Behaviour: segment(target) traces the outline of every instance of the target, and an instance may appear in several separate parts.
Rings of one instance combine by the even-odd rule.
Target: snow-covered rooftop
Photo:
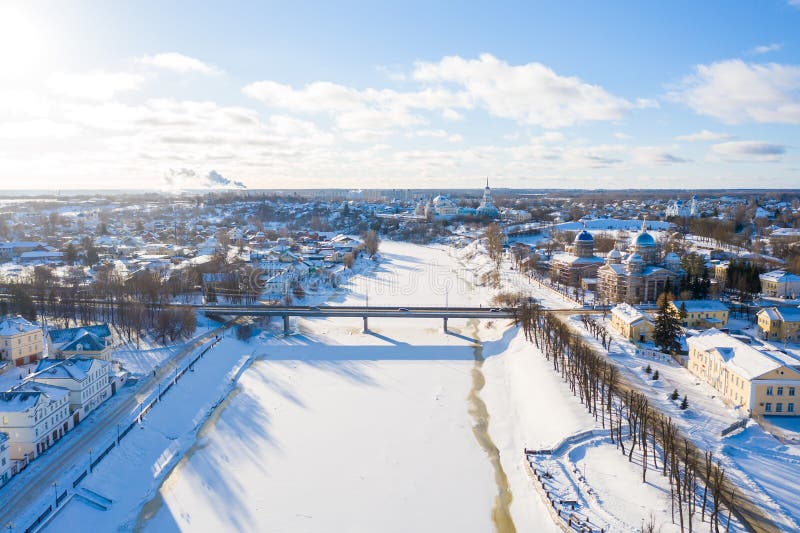
[[[764,374],[785,365],[790,365],[794,361],[780,358],[773,353],[760,350],[714,328],[686,339],[690,348],[709,353],[714,353],[720,356],[724,363],[738,374],[749,379],[755,379]]]

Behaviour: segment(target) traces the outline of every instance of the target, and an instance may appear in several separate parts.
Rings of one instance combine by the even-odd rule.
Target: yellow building
[[[686,316],[681,319],[683,327],[697,328],[724,327],[728,324],[729,310],[722,302],[714,300],[672,300],[671,305],[675,311],[680,312],[684,308]]]
[[[651,319],[646,315],[632,306],[626,303],[622,303],[615,306],[611,311],[611,316],[610,323],[611,327],[627,339],[631,341],[640,342],[648,342],[652,340],[654,325]]]
[[[800,411],[800,368],[793,359],[788,359],[780,352],[768,352],[760,350],[713,328],[687,339],[689,347],[688,369],[720,392],[722,400],[728,405],[742,410],[750,415],[769,415],[796,416]]]
[[[790,308],[769,307],[760,310],[757,314],[757,323],[762,336],[765,339],[779,341],[795,342],[800,341],[800,308]]]
[[[800,292],[800,276],[781,270],[770,271],[759,276],[761,284],[762,295],[772,297],[795,298]]]
[[[36,325],[21,317],[17,316],[0,319],[0,360],[7,360],[18,366],[35,362],[40,359],[43,351],[43,334],[41,329]]]

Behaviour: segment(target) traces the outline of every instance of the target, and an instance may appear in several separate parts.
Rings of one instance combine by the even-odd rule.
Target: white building
[[[112,395],[111,377],[111,364],[103,360],[90,358],[48,359],[41,360],[35,373],[28,377],[29,381],[60,387],[69,390],[69,408],[74,425]]]
[[[9,438],[9,455],[11,460],[26,462],[32,460],[45,451],[63,436],[69,429],[69,390],[40,383],[27,382],[7,392],[0,392],[0,432],[6,433]]]
[[[668,205],[665,211],[665,215],[668,217],[694,217],[698,215],[698,208],[697,203],[698,199],[696,195],[694,195],[689,203],[685,203],[679,199],[672,202]]]
[[[490,186],[487,177],[486,185],[484,189],[482,200],[477,210],[477,215],[491,218],[495,218],[499,216],[499,209],[495,206]]]
[[[4,486],[9,480],[11,476],[11,462],[9,452],[9,439],[7,434],[0,432],[0,487]]]
[[[437,195],[432,201],[426,209],[426,217],[430,214],[435,218],[440,219],[449,219],[453,218],[459,214],[459,209],[457,204],[446,195]]]

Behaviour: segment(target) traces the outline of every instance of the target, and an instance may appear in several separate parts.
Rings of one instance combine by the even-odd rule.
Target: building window
[[[776,412],[779,413],[783,412],[783,406],[782,402],[778,402],[777,404],[776,402]]]
[[[795,387],[789,387],[788,391],[788,395],[791,396],[795,396]]]
[[[766,389],[766,393],[768,396],[772,396],[773,394],[773,388],[772,386],[768,386]]]
[[[794,412],[794,403],[788,403],[787,406],[787,412],[791,412],[790,413]]]
[[[777,388],[777,394],[778,396],[782,396],[784,391],[784,387],[780,386],[778,387]]]

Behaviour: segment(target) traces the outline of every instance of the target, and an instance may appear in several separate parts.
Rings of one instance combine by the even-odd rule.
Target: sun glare
[[[41,30],[32,17],[16,6],[0,5],[0,76],[16,77],[35,68],[44,48],[44,43],[46,36],[42,34]]]

